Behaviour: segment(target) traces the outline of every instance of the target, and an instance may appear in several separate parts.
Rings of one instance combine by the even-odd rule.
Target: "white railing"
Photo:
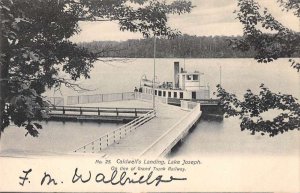
[[[74,152],[87,153],[96,153],[101,151],[110,145],[116,142],[125,137],[131,132],[137,128],[150,120],[155,117],[155,112],[156,111],[152,110],[147,113],[120,127],[114,130],[109,132],[97,139],[91,142],[86,144],[75,150],[74,151]]]
[[[153,99],[153,95],[145,93],[135,92],[135,99],[147,101],[152,101]]]
[[[170,152],[171,150],[178,142],[179,141],[186,136],[191,127],[197,122],[200,117],[202,113],[200,109],[200,105],[201,104],[197,103],[191,111],[168,130],[160,137],[145,150],[140,154],[140,156],[147,157],[160,157],[164,156]]]
[[[103,94],[87,95],[69,96],[67,98],[67,104],[70,105],[83,104],[94,103],[109,102],[114,101],[133,100],[135,99],[135,95],[134,92],[127,92],[123,93],[119,93]]]
[[[136,92],[135,95],[135,99],[139,100],[148,101],[152,101],[153,99],[153,95],[145,93]],[[167,98],[165,97],[159,96],[155,96],[155,101],[161,103],[167,104]]]
[[[63,106],[64,104],[64,98],[62,97],[46,97],[46,100],[50,102],[52,105],[57,106]]]

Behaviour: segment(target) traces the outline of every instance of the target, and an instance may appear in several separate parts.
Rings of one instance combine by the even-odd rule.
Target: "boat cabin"
[[[179,62],[174,62],[174,77],[173,82],[165,82],[161,83],[157,82],[154,83],[154,89],[153,86],[153,81],[149,80],[145,77],[141,79],[141,86],[140,84],[141,89],[140,89],[142,93],[149,94],[153,95],[153,88],[154,90],[154,95],[167,98],[186,99],[190,100],[193,99],[210,99],[210,91],[209,86],[203,86],[200,80],[203,74],[198,71],[191,72],[187,72],[180,67]]]

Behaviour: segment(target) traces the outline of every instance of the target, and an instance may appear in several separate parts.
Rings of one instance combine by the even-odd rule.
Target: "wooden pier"
[[[154,110],[150,110],[149,112],[141,116],[122,126],[118,128],[103,135],[97,139],[82,146],[73,151],[75,152],[92,153],[100,152],[104,149],[108,147],[110,145],[115,143],[128,136],[128,135],[139,127],[155,117],[155,112]]]
[[[181,107],[174,106],[157,102],[155,112],[155,117],[153,111],[149,111],[148,113],[143,115],[127,124],[98,138],[93,141],[81,146],[73,151],[77,153],[97,153],[105,157],[136,156],[148,156],[155,157],[164,156],[171,151],[174,146],[187,135],[189,130],[196,124],[201,115],[200,104],[188,101],[183,101]],[[139,103],[143,102],[151,106],[152,104],[148,102],[139,101]]]
[[[191,111],[190,113],[189,113],[181,119],[169,129],[160,137],[155,141],[146,149],[140,154],[140,156],[145,157],[163,157],[170,153],[173,147],[186,136],[191,128],[196,125],[200,117],[202,112],[200,110],[200,104],[198,103]]]
[[[94,98],[99,98],[98,95],[93,95],[89,96],[89,103],[81,104],[75,104],[80,106],[55,106],[51,107],[50,119],[67,120],[76,120],[111,121],[122,121],[127,123],[118,128],[96,137],[93,141],[88,141],[84,144],[80,144],[72,151],[78,153],[96,153],[104,157],[136,156],[149,157],[162,157],[168,154],[176,144],[184,139],[189,132],[189,130],[195,126],[206,107],[210,108],[214,108],[219,105],[219,101],[211,99],[200,101],[195,101],[167,98],[159,96],[155,96],[155,110],[151,108],[153,95],[145,93],[134,93],[134,95],[130,94],[126,99],[122,98],[120,94],[113,97],[109,95],[111,100],[108,102],[92,103]],[[82,102],[86,101],[84,97],[82,97]],[[112,107],[113,106],[118,106],[118,108]],[[131,108],[133,107],[141,107],[139,108]]]
[[[153,109],[149,108],[125,108],[103,107],[90,107],[68,106],[52,106],[51,108],[50,106],[49,120],[61,120],[65,121],[70,120],[75,120],[98,121],[119,121],[126,122],[131,121],[137,118],[142,115],[146,114]]]

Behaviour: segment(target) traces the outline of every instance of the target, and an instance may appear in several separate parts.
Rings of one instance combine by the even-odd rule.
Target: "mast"
[[[154,52],[153,57],[154,55],[153,71],[153,75],[154,73],[153,78],[153,83],[152,85],[153,89],[153,93],[152,91],[153,97],[152,96],[153,100],[153,109],[155,109],[155,72],[156,68],[155,70],[156,64],[156,37],[154,34]]]

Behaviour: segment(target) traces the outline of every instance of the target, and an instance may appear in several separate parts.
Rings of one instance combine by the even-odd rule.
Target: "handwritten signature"
[[[115,185],[121,185],[123,186],[127,184],[140,184],[153,185],[157,186],[162,183],[170,183],[174,181],[183,181],[188,179],[184,177],[174,177],[172,176],[166,177],[160,174],[155,176],[153,170],[145,175],[140,175],[136,172],[129,174],[125,171],[121,172],[119,176],[119,173],[116,169],[111,174],[107,176],[103,173],[97,173],[92,176],[92,171],[84,172],[86,174],[81,173],[78,168],[75,168],[73,176],[71,181],[73,184],[78,183],[83,183],[83,184],[92,182],[108,184]],[[58,185],[64,181],[60,181],[51,176],[52,175],[44,171],[44,175],[41,180],[40,183],[41,186],[46,185]],[[26,183],[30,183],[29,174],[34,170],[30,169],[29,170],[23,171],[23,175],[18,178],[22,181],[18,183],[23,187]]]

